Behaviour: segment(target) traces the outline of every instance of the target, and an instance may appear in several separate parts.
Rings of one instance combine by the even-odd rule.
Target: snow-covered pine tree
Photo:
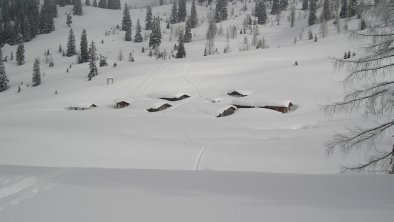
[[[184,46],[184,36],[182,30],[179,34],[178,41],[178,50],[176,56],[176,58],[182,58],[186,57],[186,52]]]
[[[276,15],[280,13],[280,9],[279,0],[273,0],[271,11],[272,16],[273,15]]]
[[[98,70],[96,64],[97,57],[95,43],[92,41],[89,48],[89,70],[90,70],[88,75],[88,79],[89,81],[94,77],[98,75]]]
[[[80,44],[80,48],[79,63],[83,63],[88,62],[89,58],[88,45],[87,34],[85,29],[83,29],[81,36]]]
[[[8,89],[8,88],[9,78],[8,80],[4,64],[2,58],[0,58],[0,92],[2,92]],[[1,51],[1,48],[0,50]],[[1,55],[1,52],[0,53]]]
[[[118,10],[116,9],[121,9],[121,5],[120,0],[108,0],[108,4],[107,5],[108,9],[114,9]]]
[[[211,10],[208,14],[208,23],[207,38],[207,47],[204,53],[204,55],[212,55],[214,52],[214,42],[216,31],[216,25],[214,16],[212,11]]]
[[[348,14],[348,11],[347,0],[342,0],[342,4],[340,14],[339,13],[340,18],[346,18]]]
[[[72,23],[72,15],[71,14],[67,14],[67,16],[66,23],[68,27],[70,27]]]
[[[24,44],[22,42],[18,45],[16,53],[16,59],[17,65],[22,65],[25,63],[25,59],[24,52],[25,54]]]
[[[31,39],[31,26],[29,20],[27,16],[25,16],[24,19],[24,26],[22,34],[23,35],[23,39],[25,42],[29,42]]]
[[[196,28],[198,25],[198,19],[197,12],[195,4],[195,0],[193,0],[192,3],[190,15],[190,22],[191,28]]]
[[[178,14],[177,19],[178,17],[178,22],[183,22],[185,21],[187,16],[186,5],[186,0],[178,0]]]
[[[261,25],[266,23],[267,15],[265,4],[265,1],[263,0],[257,0],[255,10],[255,15],[257,18],[258,24],[260,24]]]
[[[101,8],[107,8],[107,0],[99,0],[98,7]]]
[[[152,9],[150,5],[149,5],[146,10],[145,26],[145,30],[152,30],[153,23],[152,14]]]
[[[106,59],[106,57],[105,57],[100,54],[100,58],[99,65],[100,67],[107,66],[108,65]]]
[[[38,58],[36,58],[33,66],[33,71],[32,82],[32,86],[36,86],[41,85],[41,76],[40,67],[40,63]]]
[[[293,2],[290,8],[290,27],[294,27],[295,21],[295,12],[296,10],[295,5]]]
[[[218,23],[224,20],[227,20],[228,14],[227,10],[228,2],[227,0],[217,0],[216,4],[215,13],[215,19],[216,23]]]
[[[350,0],[348,8],[348,17],[352,17],[356,15],[357,10],[358,6],[358,1],[356,0]]]
[[[174,1],[172,6],[170,19],[170,23],[173,24],[177,23],[178,21],[178,16],[177,1]]]
[[[360,22],[360,30],[363,30],[367,28],[367,25],[365,20],[363,19],[361,19]]]
[[[132,24],[130,16],[130,13],[127,3],[124,6],[124,8],[122,20],[122,31],[127,31]]]
[[[138,18],[136,28],[136,32],[135,36],[134,41],[138,43],[138,42],[142,42],[143,40],[142,33],[141,35],[142,30],[140,29],[142,29],[140,23],[139,19]]]
[[[310,26],[315,24],[317,20],[316,13],[316,1],[314,0],[310,0],[310,3],[309,8],[310,6],[308,21],[308,25]]]
[[[305,10],[303,11],[308,10],[308,0],[303,0],[302,5],[302,6],[301,10]]]
[[[288,0],[280,0],[279,5],[280,10],[283,11],[287,10],[288,6],[289,5]]]
[[[150,36],[149,47],[155,48],[160,46],[161,42],[161,36],[160,19],[157,17],[156,16],[153,20],[153,23],[152,32]]]
[[[132,30],[131,25],[129,25],[125,33],[125,41],[132,41],[132,36],[131,38],[132,34]]]
[[[69,57],[76,55],[76,49],[75,38],[74,34],[73,29],[70,29],[68,38],[67,47],[66,56]]]
[[[81,0],[74,0],[73,13],[75,15],[82,16],[83,12]]]
[[[332,12],[331,12],[329,0],[324,0],[323,9],[323,14],[325,21],[329,21],[332,17]]]
[[[189,16],[186,23],[185,33],[183,37],[183,41],[184,43],[191,42],[192,40],[192,35],[191,31],[192,25],[191,26],[192,20],[191,22],[191,17]]]

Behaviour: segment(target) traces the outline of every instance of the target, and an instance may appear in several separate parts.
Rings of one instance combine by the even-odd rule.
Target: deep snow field
[[[339,153],[328,159],[323,144],[336,132],[358,124],[368,124],[361,118],[345,116],[326,117],[321,106],[341,99],[344,93],[342,83],[343,73],[334,71],[331,58],[342,57],[344,52],[355,48],[348,39],[349,32],[338,33],[331,21],[327,38],[320,38],[318,24],[311,28],[319,37],[318,42],[307,39],[307,17],[298,9],[295,27],[291,29],[285,13],[279,26],[270,22],[259,28],[260,36],[264,36],[270,48],[238,52],[245,35],[238,34],[236,39],[230,39],[231,53],[222,54],[226,41],[225,35],[216,37],[215,44],[220,54],[204,57],[207,7],[197,6],[199,18],[204,22],[194,30],[193,42],[185,44],[187,55],[185,59],[158,60],[148,56],[148,50],[141,54],[141,48],[148,45],[148,40],[138,43],[123,41],[124,32],[117,31],[105,37],[104,32],[121,23],[122,11],[85,7],[83,17],[73,16],[72,27],[76,35],[77,49],[82,29],[86,28],[89,41],[95,41],[98,53],[108,57],[109,66],[99,68],[99,76],[87,82],[88,64],[75,64],[75,57],[63,57],[57,51],[60,43],[65,49],[69,29],[65,23],[65,12],[71,12],[71,7],[59,8],[59,18],[55,19],[56,31],[36,38],[25,45],[26,65],[16,66],[15,61],[5,62],[11,88],[0,95],[0,221],[68,222],[135,221],[377,221],[392,221],[394,210],[393,177],[378,175],[336,175],[343,164],[359,161],[360,157],[354,156],[345,158]],[[267,109],[239,109],[234,115],[220,118],[215,117],[222,111],[232,105],[237,98],[227,95],[232,89],[247,93],[251,99],[282,102],[290,99],[297,109],[285,114]],[[44,83],[38,87],[26,87],[31,81],[33,60],[40,56]],[[234,23],[241,28],[245,15],[251,11],[241,12],[239,2],[234,11],[239,16],[219,24],[225,29]],[[170,52],[176,41],[162,21],[163,41],[161,47]],[[134,29],[138,17],[144,27],[145,9],[132,9],[131,14]],[[85,111],[71,111],[66,108],[82,103],[95,103],[97,108]],[[153,7],[153,14],[167,18],[172,5]],[[187,93],[191,98],[176,102],[169,102],[158,98]],[[151,113],[145,110],[168,102],[172,107],[161,112]],[[52,53],[55,67],[51,68],[44,61],[44,53],[48,48]],[[114,109],[114,100],[126,100],[132,104],[124,109]],[[16,50],[16,46],[4,46],[2,54],[7,55]],[[128,62],[129,52],[133,53],[135,63]],[[114,78],[114,84],[107,85],[107,77]],[[121,50],[124,57],[124,61],[117,61]],[[349,28],[358,24],[357,20],[349,22]],[[382,141],[378,146],[389,145],[389,141]],[[74,63],[68,74],[65,69]],[[21,92],[16,92],[22,81]],[[118,67],[111,67],[114,61]]]

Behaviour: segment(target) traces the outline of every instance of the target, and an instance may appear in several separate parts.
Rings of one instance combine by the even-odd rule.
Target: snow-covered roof
[[[252,91],[243,89],[231,89],[227,91],[227,94],[238,93],[242,95],[243,95],[247,96],[252,94]]]
[[[186,95],[190,97],[191,95],[187,93],[183,92],[166,91],[161,91],[163,92],[156,92],[151,94],[152,97],[157,98],[178,98],[182,96]]]
[[[114,103],[118,103],[122,102],[131,103],[127,100],[121,99],[116,99],[115,98]]]
[[[158,102],[153,104],[149,107],[155,109],[156,109],[166,104],[170,105],[171,107],[172,105],[166,102]]]
[[[262,97],[254,96],[252,97],[246,97],[234,99],[233,102],[234,105],[242,106],[259,107],[271,106],[280,107],[287,107],[292,103],[291,100],[279,100],[269,99]]]
[[[76,104],[73,104],[68,107],[75,108],[85,108],[96,107],[97,105],[93,103],[80,103]]]

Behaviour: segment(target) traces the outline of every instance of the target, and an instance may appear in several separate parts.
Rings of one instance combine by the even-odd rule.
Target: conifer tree
[[[93,7],[98,7],[97,0],[94,0],[93,3]]]
[[[9,80],[8,80],[5,68],[2,58],[0,56],[0,92],[2,92],[8,89],[8,86]],[[1,53],[1,48],[0,50],[0,55]]]
[[[262,24],[261,25],[266,23],[267,16],[265,4],[264,0],[259,0],[256,2],[255,15],[257,18],[258,24]]]
[[[88,75],[88,79],[89,81],[94,77],[98,75],[98,70],[96,64],[97,57],[95,43],[92,41],[90,45],[89,52],[89,66],[90,70]]]
[[[340,18],[346,18],[348,14],[347,0],[342,0],[342,4],[340,14],[339,13]]]
[[[156,17],[153,20],[153,25],[152,32],[150,36],[149,47],[155,48],[160,46],[161,42],[161,36],[160,19]]]
[[[136,28],[136,32],[135,36],[134,41],[138,43],[138,42],[142,42],[143,40],[143,38],[141,32],[142,32],[140,22],[138,18]]]
[[[360,24],[360,30],[363,30],[367,28],[367,25],[365,20],[363,19],[361,19]]]
[[[315,24],[317,19],[316,16],[316,1],[314,0],[310,0],[310,6],[309,6],[310,8],[308,20],[308,25],[310,26]]]
[[[27,16],[25,16],[24,21],[24,27],[22,35],[23,35],[23,39],[25,42],[29,42],[31,39],[31,28],[29,20]]]
[[[173,24],[177,23],[178,21],[177,3],[178,2],[174,1],[172,7],[170,19],[170,23]]]
[[[215,13],[215,19],[216,23],[218,23],[224,20],[227,20],[228,13],[227,12],[227,7],[228,3],[227,0],[217,0],[216,4]]]
[[[24,44],[22,43],[20,43],[17,48],[16,55],[16,59],[17,65],[22,65],[25,63],[25,59],[24,52],[25,54]]]
[[[40,67],[40,63],[38,58],[36,58],[33,66],[33,71],[32,82],[32,86],[36,86],[41,85],[41,76]]]
[[[205,51],[204,55],[212,55],[214,52],[214,42],[216,31],[216,25],[214,16],[212,12],[209,12],[208,15],[208,22],[207,39],[207,47]]]
[[[145,22],[145,30],[152,30],[153,23],[152,14],[152,9],[150,5],[147,8]]]
[[[324,0],[323,9],[323,14],[325,21],[329,21],[331,19],[332,15],[330,8],[329,1],[330,0]]]
[[[358,4],[357,0],[350,0],[348,8],[348,17],[352,17],[356,15]]]
[[[279,0],[273,0],[271,12],[272,15],[276,15],[280,13],[280,9]]]
[[[67,18],[66,23],[68,27],[70,27],[72,23],[72,15],[71,14],[67,14]]]
[[[127,29],[125,33],[125,41],[131,41],[132,39],[131,35],[132,37],[132,32],[131,25],[128,25]]]
[[[75,15],[82,16],[83,13],[81,0],[74,0],[73,13]]]
[[[186,52],[184,46],[184,39],[183,32],[181,31],[178,38],[178,50],[176,56],[176,58],[182,58],[186,57]]]
[[[183,37],[183,42],[188,43],[186,42],[190,42],[192,41],[192,37],[191,28],[192,28],[191,21],[191,17],[189,16],[186,23],[185,34]]]
[[[282,11],[287,10],[288,4],[289,6],[288,0],[280,0],[279,5],[280,10]]]
[[[302,4],[302,8],[301,9],[305,11],[306,10],[308,10],[308,0],[303,0]]]
[[[185,21],[187,16],[186,5],[186,0],[179,0],[178,3],[178,14],[177,19],[178,17],[178,22],[183,22]]]
[[[76,55],[76,49],[75,38],[74,33],[72,29],[70,29],[68,39],[67,45],[67,49],[66,56],[69,57]]]
[[[101,8],[107,8],[107,0],[99,0],[98,7]]]
[[[91,4],[90,5],[90,0],[85,0],[85,6],[90,6]]]
[[[85,29],[83,29],[81,36],[80,46],[80,50],[79,63],[83,63],[88,62],[89,58],[88,45],[87,34]]]
[[[106,57],[105,57],[100,54],[100,58],[99,65],[100,67],[107,66],[108,65],[106,59]]]
[[[124,8],[122,22],[122,31],[126,31],[130,28],[129,27],[131,28],[132,24],[130,16],[130,13],[127,3],[124,6]]]
[[[108,4],[107,5],[108,9],[121,9],[121,5],[120,0],[108,0]]]
[[[41,33],[49,33],[54,30],[54,26],[53,7],[49,2],[50,1],[44,1],[44,3],[42,7],[41,6],[41,11],[39,17],[39,29]]]
[[[193,0],[192,3],[190,15],[190,22],[191,28],[196,28],[198,25],[198,19],[197,12],[195,4],[195,0]]]

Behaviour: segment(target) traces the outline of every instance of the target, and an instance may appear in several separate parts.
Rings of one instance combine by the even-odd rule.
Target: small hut
[[[262,106],[259,108],[264,108],[274,110],[283,113],[287,113],[292,110],[293,104],[291,101],[286,101],[279,103],[275,103],[264,105],[266,106]]]
[[[165,103],[163,104],[162,104],[159,106],[147,109],[148,112],[155,112],[162,111],[172,106],[171,104]]]
[[[237,110],[238,109],[234,106],[231,106],[221,112],[217,117],[224,117],[234,114]]]
[[[129,106],[131,104],[123,100],[118,100],[120,101],[115,101],[115,105],[116,109],[121,109]]]
[[[292,110],[293,110],[294,106],[294,105],[290,100],[278,101],[272,101],[272,99],[267,100],[265,97],[255,96],[250,96],[252,97],[244,98],[240,98],[233,101],[233,105],[237,107],[238,108],[262,108],[274,110],[283,113],[287,113]]]
[[[179,94],[181,95],[177,95],[173,97],[161,97],[160,99],[166,100],[169,101],[178,101],[186,99],[190,97],[188,94]]]
[[[69,110],[89,110],[97,107],[98,106],[93,103],[83,103],[85,104],[81,104],[73,105],[69,106]]]
[[[238,97],[245,97],[249,95],[249,94],[248,92],[244,92],[239,90],[231,90],[227,93],[229,96]]]

